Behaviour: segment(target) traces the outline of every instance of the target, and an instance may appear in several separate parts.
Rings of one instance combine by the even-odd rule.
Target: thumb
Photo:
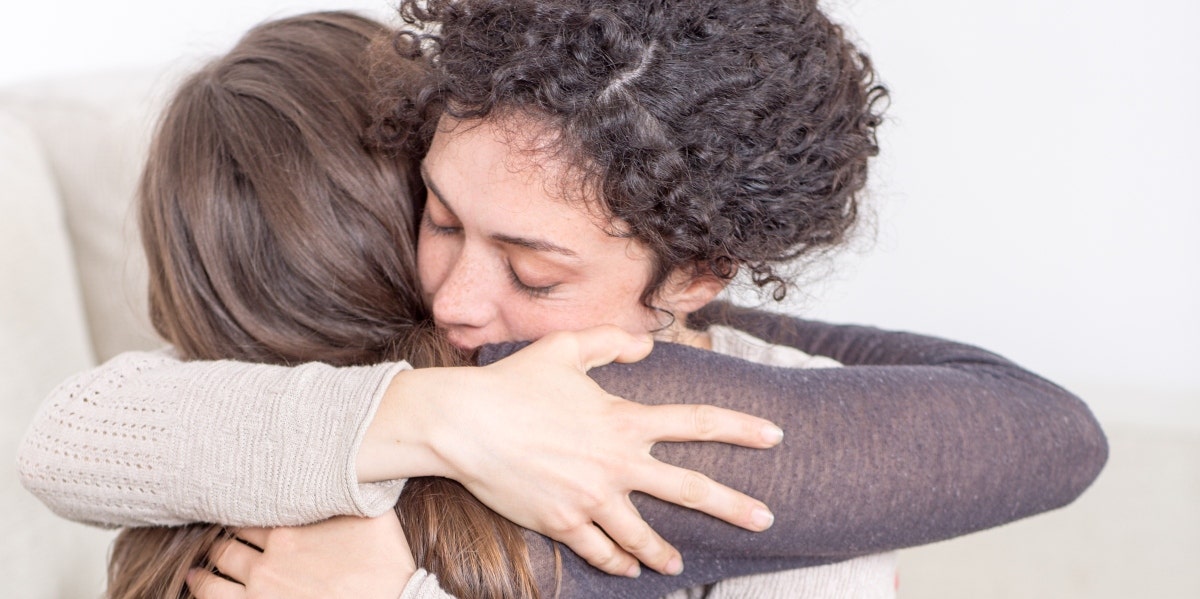
[[[554,350],[568,352],[567,344],[573,343],[579,365],[584,371],[613,362],[626,363],[636,362],[646,357],[653,348],[653,337],[649,334],[632,334],[614,325],[604,325],[573,332],[555,333],[549,341],[553,343],[562,343],[563,347]]]

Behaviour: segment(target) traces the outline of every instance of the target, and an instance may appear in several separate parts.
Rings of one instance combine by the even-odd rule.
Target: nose
[[[477,346],[485,342],[484,333],[495,321],[497,312],[492,298],[496,298],[493,280],[497,269],[489,268],[484,259],[465,247],[450,267],[438,288],[433,293],[432,307],[435,323],[447,330],[455,344]]]

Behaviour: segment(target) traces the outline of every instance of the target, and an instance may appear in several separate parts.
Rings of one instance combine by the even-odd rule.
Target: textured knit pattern
[[[278,526],[312,523],[337,514],[376,516],[394,506],[403,482],[358,484],[354,456],[388,382],[406,363],[356,368],[335,368],[316,363],[289,368],[233,362],[181,362],[167,352],[122,354],[101,367],[74,376],[50,394],[23,441],[18,466],[23,484],[59,515],[69,519],[104,526],[176,525],[194,522],[216,522],[233,525]]]
[[[665,599],[732,599],[752,597],[758,599],[895,599],[896,559],[895,551],[850,559],[839,563],[815,567],[737,577],[668,594]],[[708,331],[714,352],[761,364],[790,368],[830,368],[842,366],[838,362],[823,356],[812,356],[794,348],[769,343],[738,330],[723,326],[713,326]]]
[[[987,351],[943,340],[861,327],[831,325],[736,309],[706,314],[706,320],[726,322],[761,338],[856,367],[798,370],[762,366],[704,351],[662,343],[641,363],[594,368],[592,374],[609,392],[648,404],[704,402],[758,414],[781,424],[787,434],[781,446],[764,452],[715,443],[662,443],[652,451],[659,459],[708,474],[769,504],[777,516],[772,529],[752,534],[704,515],[635,493],[632,499],[646,520],[686,555],[686,570],[677,578],[646,571],[636,580],[604,575],[568,551],[562,551],[562,597],[651,598],[682,588],[754,573],[822,565],[860,556],[949,538],[1064,506],[1092,483],[1108,456],[1104,435],[1084,404],[1068,392]],[[25,486],[57,512],[75,520],[106,525],[167,524],[196,521],[265,526],[311,523],[339,514],[377,515],[394,503],[401,485],[357,485],[353,457],[387,382],[404,364],[348,369],[309,364],[293,369],[226,362],[179,362],[166,355],[129,354],[76,377],[50,395],[21,447],[19,470]],[[554,550],[545,538],[529,533],[530,557],[547,597],[554,587]],[[520,347],[509,343],[481,350],[481,363],[488,363]]]
[[[453,596],[442,590],[435,575],[423,569],[418,569],[408,582],[399,599],[455,599]]]
[[[990,352],[945,340],[866,327],[826,324],[725,307],[701,315],[697,327],[720,321],[770,341],[831,358],[852,367],[796,370],[758,365],[710,352],[663,343],[643,362],[595,369],[592,374],[609,392],[648,404],[703,402],[761,415],[778,423],[787,433],[782,444],[768,452],[712,443],[660,443],[652,451],[661,460],[706,473],[767,503],[777,516],[771,530],[750,533],[700,513],[636,493],[631,498],[644,519],[685,555],[685,571],[675,578],[644,570],[638,580],[605,576],[569,551],[562,551],[561,597],[608,599],[655,598],[679,589],[750,574],[824,565],[852,558],[951,538],[1067,505],[1093,481],[1108,457],[1105,437],[1087,407],[1073,395]],[[539,583],[546,597],[555,588],[554,547],[542,536],[526,534]],[[521,344],[507,344],[482,350],[480,363],[487,363],[518,349]]]

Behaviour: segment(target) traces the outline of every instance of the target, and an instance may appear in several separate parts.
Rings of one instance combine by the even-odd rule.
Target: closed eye
[[[532,298],[543,298],[549,295],[558,285],[554,284],[543,286],[532,286],[523,282],[509,263],[507,266],[510,280],[516,290]]]
[[[449,226],[436,224],[427,211],[422,218],[422,225],[433,234],[442,236],[445,235],[456,235],[462,232],[461,226]]]

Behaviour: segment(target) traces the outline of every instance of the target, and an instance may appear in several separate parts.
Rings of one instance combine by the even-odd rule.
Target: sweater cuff
[[[348,496],[355,509],[354,515],[365,517],[376,517],[394,508],[403,489],[406,479],[365,483],[358,483],[357,464],[357,457],[367,431],[377,412],[387,389],[395,375],[399,372],[412,369],[407,362],[402,361],[389,365],[392,366],[382,372],[383,376],[375,384],[370,396],[370,402],[360,422],[348,454],[344,470],[346,474],[346,485]]]
[[[423,569],[418,569],[409,580],[399,599],[456,599],[441,588],[435,575]]]

